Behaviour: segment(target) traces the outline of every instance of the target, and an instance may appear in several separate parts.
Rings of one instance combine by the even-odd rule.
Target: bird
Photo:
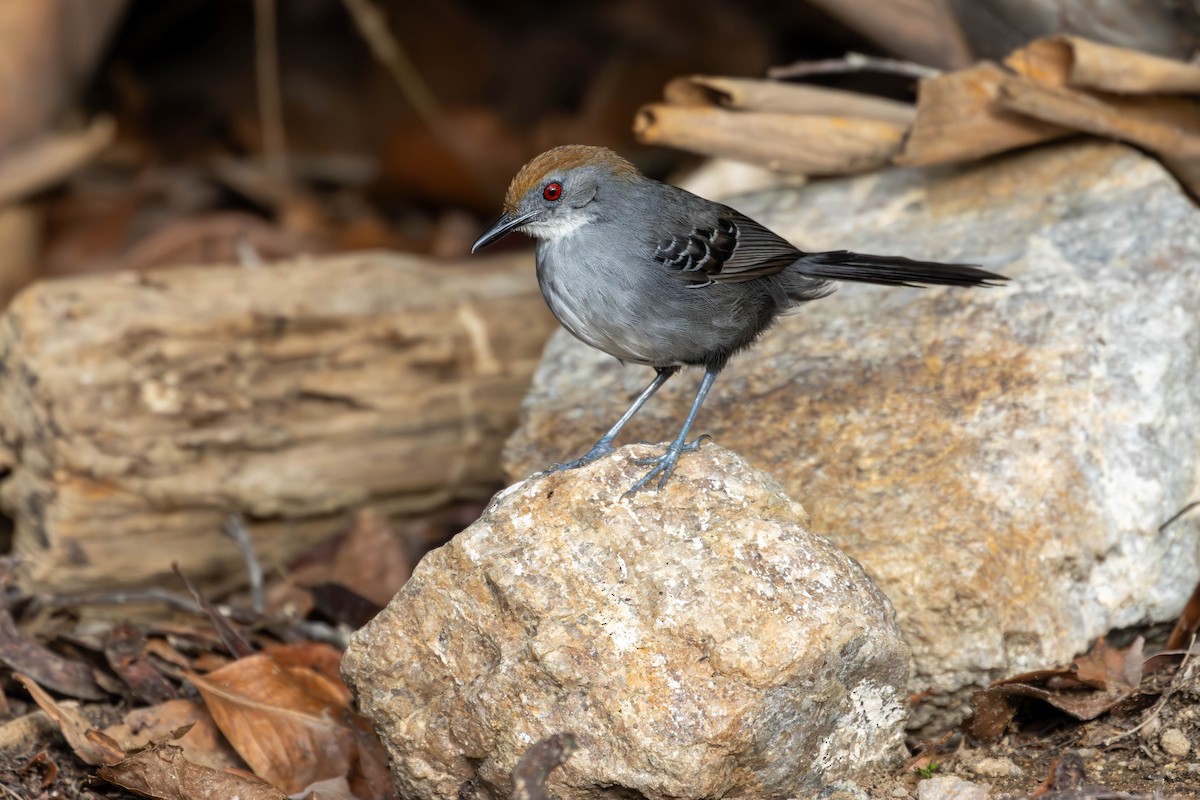
[[[733,356],[751,346],[783,312],[831,294],[840,281],[907,287],[938,285],[965,287],[1002,285],[1008,278],[969,264],[950,264],[846,251],[806,252],[739,211],[643,175],[632,163],[607,147],[565,144],[537,155],[517,172],[505,194],[502,215],[472,245],[472,254],[517,230],[536,238],[536,275],[544,300],[563,327],[581,341],[625,363],[652,367],[656,376],[588,452],[573,461],[552,465],[550,471],[576,469],[612,453],[615,438],[651,397],[683,367],[701,367],[703,377],[681,429],[662,454],[636,462],[651,467],[623,496],[666,484],[682,455],[696,450],[708,435],[688,441],[693,424],[718,375]]]

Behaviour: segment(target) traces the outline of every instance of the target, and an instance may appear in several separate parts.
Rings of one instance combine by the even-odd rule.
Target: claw
[[[584,456],[569,462],[552,464],[546,471],[548,473],[576,469],[594,462],[614,451],[611,442],[601,438]]]
[[[683,444],[672,442],[663,454],[655,457],[640,459],[633,459],[634,463],[645,466],[653,465],[652,469],[623,494],[623,498],[629,497],[647,486],[650,481],[657,477],[657,488],[661,489],[674,471],[677,462],[682,454],[697,450],[704,441],[713,439],[709,434],[703,434],[691,443]]]

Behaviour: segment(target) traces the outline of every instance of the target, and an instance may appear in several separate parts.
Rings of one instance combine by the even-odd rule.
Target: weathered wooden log
[[[37,284],[18,296],[0,322],[0,470],[0,504],[15,520],[14,546],[31,586],[61,590],[131,585],[168,578],[172,561],[211,587],[230,584],[243,574],[237,547],[219,531],[229,511],[247,515],[260,559],[269,567],[343,526],[347,509],[370,506],[392,514],[418,511],[455,498],[485,495],[502,479],[498,457],[554,321],[540,298],[528,254],[452,264],[374,253],[290,262],[259,268],[209,266],[89,277]]]

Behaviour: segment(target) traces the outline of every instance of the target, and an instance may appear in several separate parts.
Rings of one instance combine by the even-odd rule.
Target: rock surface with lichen
[[[901,627],[914,653],[913,691],[934,690],[914,713],[913,724],[940,724],[960,719],[971,690],[998,677],[1066,662],[1110,629],[1176,618],[1200,574],[1200,392],[1200,212],[1159,164],[1129,148],[1105,143],[1070,143],[957,169],[898,170],[746,195],[731,203],[808,250],[840,249],[981,264],[1014,279],[999,290],[898,289],[850,285],[780,321],[754,349],[734,359],[717,382],[695,427],[769,472],[814,515],[814,527],[860,561],[895,605]],[[559,332],[549,345],[524,409],[524,422],[507,447],[508,473],[514,479],[584,452],[650,378],[650,371],[621,365]],[[629,426],[624,441],[673,437],[695,390],[697,376],[685,374],[669,383]]]
[[[832,782],[895,763],[901,757],[909,658],[888,602],[855,561],[807,529],[807,515],[772,479],[721,447],[707,446],[685,458],[666,489],[622,499],[622,493],[645,469],[630,460],[652,451],[632,445],[584,469],[531,478],[500,493],[476,523],[424,559],[387,609],[352,637],[342,672],[389,749],[398,792],[404,797],[455,798],[464,782],[473,779],[496,796],[507,796],[510,771],[527,747],[553,733],[574,733],[579,750],[551,776],[549,789],[560,798],[812,797]]]

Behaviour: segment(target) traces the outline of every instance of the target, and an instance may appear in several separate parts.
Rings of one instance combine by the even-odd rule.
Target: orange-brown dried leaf
[[[217,769],[229,767],[245,767],[244,763],[219,731],[211,715],[205,707],[196,701],[180,699],[168,701],[152,707],[135,709],[126,715],[123,722],[106,728],[104,732],[127,752],[143,748],[151,744],[168,742],[182,749],[184,756],[193,763]],[[176,736],[182,729],[187,729],[182,735]]]
[[[356,515],[350,532],[338,550],[329,580],[349,588],[362,597],[382,607],[386,605],[407,580],[413,567],[404,542],[397,534],[384,516],[376,512],[365,510]]]
[[[1126,651],[1110,647],[1101,636],[1089,652],[1076,658],[1072,663],[1071,670],[1075,677],[1082,683],[1097,689],[1106,690],[1116,687],[1135,689],[1140,685],[1142,673],[1144,641],[1140,636]]]
[[[181,748],[167,744],[140,751],[114,765],[102,767],[97,774],[104,780],[141,795],[158,800],[228,800],[233,797],[242,800],[287,800],[286,795],[262,780],[238,771],[218,770],[192,763],[186,759]]]
[[[309,640],[271,646],[265,649],[264,653],[274,660],[279,666],[296,674],[296,670],[305,670],[317,673],[327,679],[328,683],[322,690],[334,694],[342,707],[348,706],[351,700],[351,694],[342,681],[340,674],[341,651],[328,644]]]
[[[1180,615],[1171,633],[1165,646],[1166,650],[1177,650],[1187,647],[1193,638],[1200,630],[1200,581],[1196,587]]]
[[[347,723],[345,709],[338,692],[330,687],[330,680],[312,670],[301,668],[286,669],[264,653],[240,659],[206,676],[189,675],[189,679],[202,695],[217,725],[236,750],[257,775],[288,794],[293,794],[318,781],[349,774],[351,763],[358,758],[356,737]]]
[[[975,693],[972,699],[974,715],[964,723],[964,730],[975,738],[987,741],[998,739],[1017,712],[1017,698],[1026,698],[1039,700],[1079,720],[1095,719],[1136,693],[1140,684],[1143,661],[1143,642],[1140,638],[1125,651],[1113,649],[1100,639],[1089,653],[1079,657],[1068,668],[1036,671],[995,682],[990,688]]]
[[[37,704],[54,722],[75,754],[87,764],[94,765],[113,764],[125,757],[125,752],[119,744],[98,730],[71,704],[59,704],[34,681],[25,675],[17,674],[13,677],[24,686]]]

